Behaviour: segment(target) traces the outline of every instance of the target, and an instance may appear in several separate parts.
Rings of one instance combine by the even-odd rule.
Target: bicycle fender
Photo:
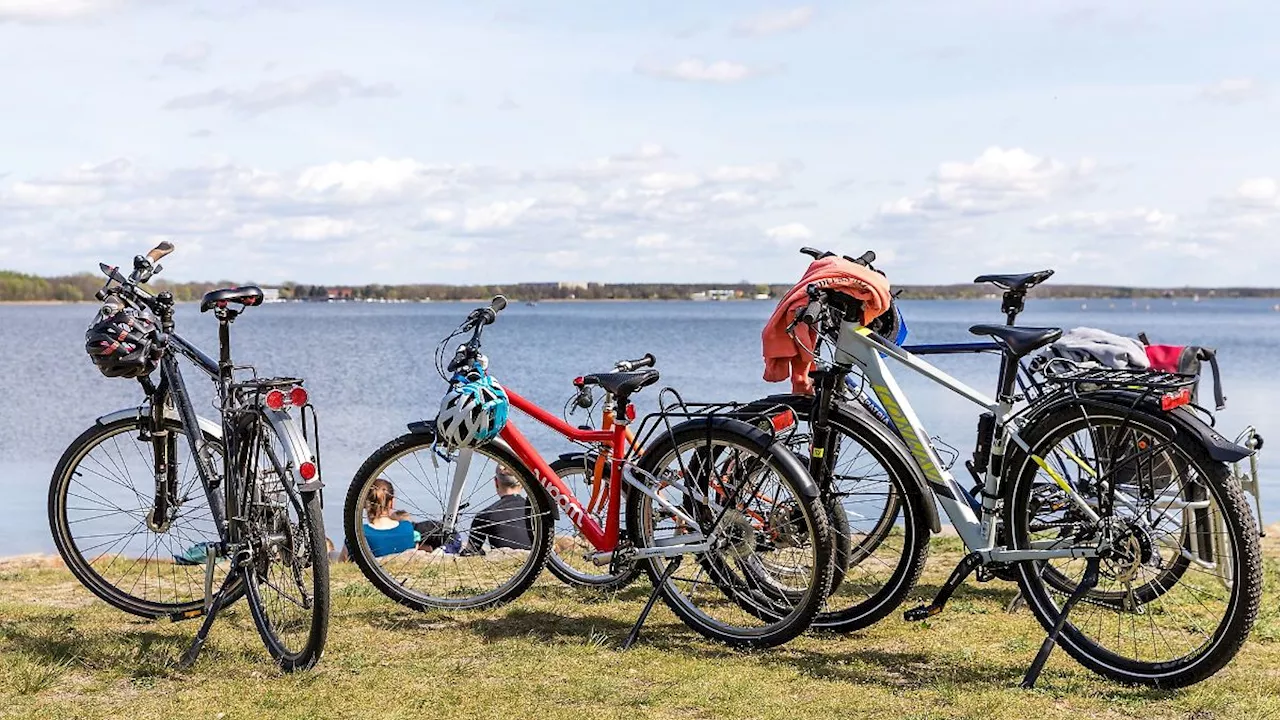
[[[1187,435],[1203,446],[1212,460],[1223,463],[1234,463],[1252,456],[1254,452],[1227,439],[1186,407],[1178,407],[1171,411],[1165,411],[1161,408],[1158,397],[1142,397],[1138,392],[1121,390],[1099,391],[1077,398],[1063,398],[1048,404],[1036,412],[1030,419],[1029,423],[1038,422],[1041,417],[1064,406],[1076,403],[1118,412],[1128,412],[1135,407],[1150,415],[1156,423],[1165,425],[1166,430]]]
[[[899,436],[860,406],[838,401],[833,406],[832,413],[855,429],[860,430],[882,444],[885,451],[895,456],[902,466],[908,468],[917,491],[926,501],[922,503],[926,510],[926,519],[934,534],[941,531],[940,517],[931,495],[932,491],[922,471]],[[740,408],[739,412],[764,412],[771,408],[785,406],[791,409],[801,421],[807,421],[812,409],[813,397],[808,395],[788,394],[779,394],[760,399]]]
[[[287,411],[264,409],[263,415],[281,441],[287,456],[286,465],[295,475],[303,462],[316,462],[305,437],[298,424]],[[322,469],[312,481],[303,481],[299,475],[295,480],[295,487],[301,492],[315,492],[323,489]]]
[[[731,417],[721,416],[697,417],[680,423],[672,428],[673,432],[691,426],[709,426],[715,429],[726,429],[743,435],[756,444],[785,468],[793,472],[799,480],[798,491],[808,500],[818,499],[821,493],[816,483],[810,475],[806,467],[783,443],[770,434],[753,425]]]
[[[143,406],[129,408],[125,408],[97,418],[95,423],[99,425],[105,425],[125,419],[135,419],[149,416],[150,408]],[[222,429],[220,424],[203,417],[198,417],[199,426],[202,431],[220,440],[222,436]],[[179,419],[174,413],[167,413],[167,417]]]

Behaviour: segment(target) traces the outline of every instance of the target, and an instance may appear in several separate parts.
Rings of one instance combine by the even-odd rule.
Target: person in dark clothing
[[[480,511],[472,522],[467,545],[467,553],[480,553],[486,542],[491,549],[508,549],[531,550],[531,536],[529,520],[532,509],[527,498],[520,494],[521,485],[517,477],[504,466],[500,465],[493,479],[498,496],[498,500]]]

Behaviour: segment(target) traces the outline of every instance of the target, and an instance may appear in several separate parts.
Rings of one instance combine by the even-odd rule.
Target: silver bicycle
[[[1222,438],[1189,409],[1191,377],[1056,363],[1045,368],[1042,390],[1029,398],[1016,392],[1018,361],[1061,336],[1061,329],[993,325],[975,326],[971,332],[992,338],[1004,355],[997,398],[986,396],[861,325],[861,303],[845,294],[810,286],[809,302],[796,319],[814,326],[830,347],[829,357],[819,358],[812,417],[811,472],[823,484],[822,468],[835,466],[827,431],[821,424],[851,374],[858,374],[896,430],[920,473],[911,480],[925,497],[938,503],[969,551],[930,605],[906,612],[907,620],[923,620],[940,612],[955,589],[976,569],[983,580],[996,574],[1016,576],[1028,605],[1049,634],[1023,682],[1033,687],[1055,644],[1095,672],[1122,682],[1174,688],[1201,681],[1228,664],[1246,640],[1256,616],[1261,595],[1261,557],[1255,520],[1228,465],[1250,458],[1253,451]],[[890,369],[890,361],[900,364],[976,404],[982,410],[974,462],[967,465],[979,490],[974,497],[956,480]],[[1047,275],[1040,274],[996,278],[1019,294]],[[855,261],[870,267],[876,256],[869,253]]]

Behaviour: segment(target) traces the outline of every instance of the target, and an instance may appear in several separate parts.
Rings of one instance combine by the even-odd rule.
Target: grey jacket
[[[1098,329],[1081,327],[1070,330],[1050,346],[1046,354],[1079,362],[1096,362],[1106,367],[1117,369],[1150,369],[1150,364],[1145,349],[1137,340],[1121,336]]]

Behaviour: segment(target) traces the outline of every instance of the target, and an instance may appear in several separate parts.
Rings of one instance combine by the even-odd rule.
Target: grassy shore
[[[60,565],[31,561],[0,562],[0,718],[111,718],[182,720],[189,718],[500,718],[504,720],[575,718],[967,718],[990,720],[1034,718],[1280,718],[1280,527],[1266,543],[1266,599],[1251,641],[1230,667],[1208,682],[1177,693],[1125,687],[1103,681],[1057,652],[1035,692],[1016,687],[1044,635],[1026,609],[1007,614],[1014,587],[1000,582],[965,585],[942,615],[922,625],[891,618],[869,630],[847,636],[808,635],[777,651],[745,653],[700,640],[660,605],[636,649],[617,651],[647,592],[639,584],[614,598],[567,590],[547,576],[525,598],[497,611],[453,615],[412,613],[377,594],[350,564],[335,568],[335,608],[327,651],[316,671],[283,676],[270,664],[243,605],[223,615],[195,669],[184,671],[174,667],[196,625],[147,622],[130,618],[95,600]],[[961,555],[955,538],[939,538],[918,596],[930,595]]]

